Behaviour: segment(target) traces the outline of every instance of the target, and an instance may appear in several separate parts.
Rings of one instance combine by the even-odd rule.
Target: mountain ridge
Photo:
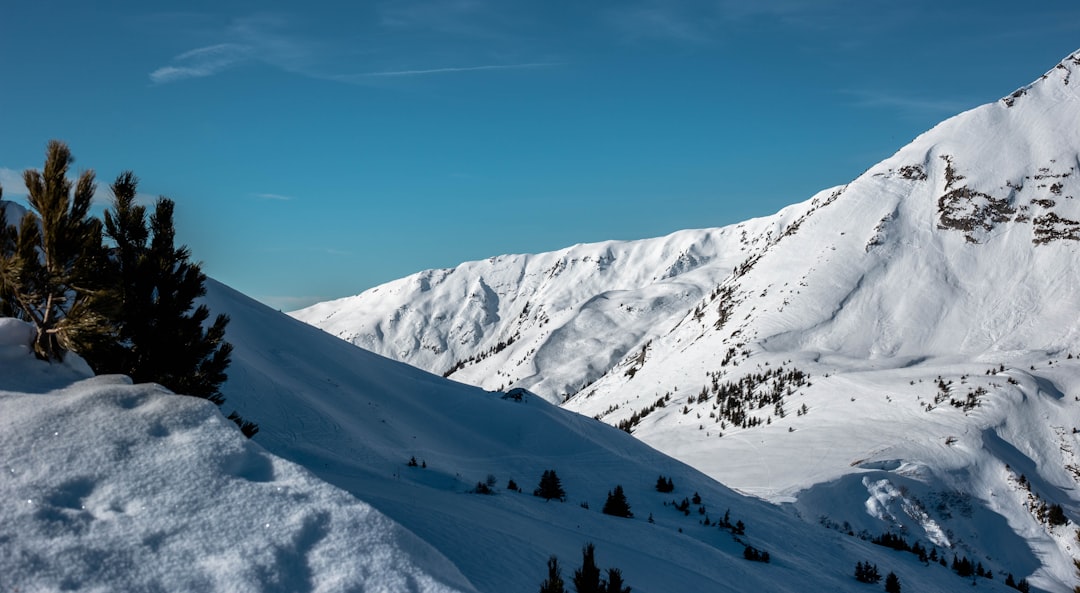
[[[1073,263],[1080,249],[1080,128],[1079,52],[1074,52],[1034,82],[1003,98],[945,120],[847,184],[824,192],[773,215],[718,229],[681,232],[651,241],[598,243],[530,257],[548,262],[573,251],[590,269],[562,279],[561,301],[540,300],[544,293],[517,281],[525,267],[497,266],[506,257],[465,264],[439,275],[463,287],[479,278],[500,297],[498,314],[482,319],[460,306],[469,291],[441,291],[437,281],[424,290],[389,294],[377,288],[353,298],[292,313],[343,337],[381,336],[361,345],[489,389],[523,386],[578,412],[617,426],[730,486],[795,509],[806,518],[821,514],[831,488],[857,493],[834,523],[863,524],[873,506],[881,520],[930,542],[952,529],[951,543],[980,546],[1003,525],[1045,560],[1038,586],[1056,589],[1075,579],[1069,527],[1049,526],[1039,508],[1060,504],[1069,518],[1080,516],[1075,458],[1080,412],[1075,404],[1080,348],[1080,274]],[[399,330],[374,313],[391,309],[413,334],[440,337],[461,364],[440,368],[445,360],[391,347]],[[665,279],[673,237],[694,237],[700,250],[685,271]],[[544,310],[554,330],[517,333],[506,320],[524,310]],[[928,501],[957,498],[997,519],[971,522]],[[470,340],[456,347],[453,314],[475,321]],[[636,267],[638,284],[615,282],[617,266]],[[346,304],[358,324],[347,328],[330,322]],[[911,517],[921,507],[928,521]],[[444,316],[430,315],[437,302]]]

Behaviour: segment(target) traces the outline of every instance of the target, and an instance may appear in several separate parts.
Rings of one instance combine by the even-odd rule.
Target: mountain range
[[[740,492],[754,495],[839,534],[870,539],[885,531],[976,559],[997,573],[1029,574],[1035,587],[1069,591],[1077,581],[1076,566],[1080,430],[1080,273],[1076,264],[1080,245],[1080,51],[1012,94],[944,121],[854,179],[769,216],[721,228],[684,231],[656,239],[579,245],[548,254],[499,256],[449,269],[424,271],[344,299],[314,305],[291,315],[356,345],[460,382],[498,391],[522,387],[542,399],[614,426]]]

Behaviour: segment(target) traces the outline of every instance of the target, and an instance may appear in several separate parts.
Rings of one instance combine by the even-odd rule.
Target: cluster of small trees
[[[1017,589],[1023,593],[1028,593],[1030,590],[1030,585],[1026,579],[1022,578],[1017,583],[1012,573],[1009,573],[1006,578],[1004,585]]]
[[[28,170],[23,174],[30,209],[18,224],[0,223],[0,313],[30,322],[36,330],[32,350],[41,360],[60,361],[69,350],[81,355],[96,373],[123,373],[137,382],[157,382],[178,393],[202,397],[220,405],[225,401],[219,387],[225,381],[232,348],[224,339],[228,317],[220,314],[209,324],[210,309],[203,305],[195,306],[194,301],[205,294],[205,276],[185,246],[174,246],[173,201],[159,197],[152,213],[135,202],[138,180],[132,172],[122,172],[111,186],[114,199],[103,223],[88,213],[97,187],[93,170],[83,171],[74,183],[66,177],[74,158],[66,144],[55,140],[48,144],[43,171]],[[257,426],[233,412],[230,416],[249,438],[257,432]]]
[[[582,566],[574,571],[572,581],[576,593],[630,593],[632,589],[624,584],[621,572],[618,568],[608,568],[606,579],[602,578],[602,571],[595,563],[595,549],[593,543],[587,543],[583,549],[583,559]],[[547,560],[548,576],[541,584],[539,593],[565,593],[566,590],[557,557],[553,555]]]
[[[880,581],[881,577],[876,564],[871,564],[868,560],[865,564],[861,561],[856,563],[854,573],[855,578],[860,582],[867,583],[876,583]]]
[[[666,477],[662,475],[660,475],[657,480],[655,488],[658,492],[665,493],[671,493],[674,489],[674,484],[670,477]]]

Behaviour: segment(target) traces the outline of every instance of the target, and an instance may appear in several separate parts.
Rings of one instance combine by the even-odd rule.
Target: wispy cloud
[[[801,30],[822,31],[835,30],[852,4],[853,0],[817,0],[813,3],[802,0],[758,0],[751,2],[743,0],[638,0],[604,12],[602,17],[607,25],[631,40],[667,41],[680,44],[703,45],[723,41],[735,30],[746,27],[748,22],[758,20],[779,23]]]
[[[530,69],[557,66],[557,63],[522,63],[520,64],[492,65],[469,66],[463,67],[449,67],[426,69],[400,70],[393,71],[371,72],[363,74],[362,76],[381,77],[420,76],[425,75],[455,73],[497,70]]]
[[[929,115],[952,114],[958,113],[974,106],[973,103],[952,99],[927,99],[880,91],[856,90],[845,90],[841,93],[852,96],[854,105],[858,107],[896,109],[911,115]]]
[[[257,15],[233,20],[224,30],[207,33],[227,40],[221,43],[196,48],[178,55],[171,59],[169,64],[154,70],[148,75],[154,84],[165,84],[188,79],[212,76],[251,62],[261,62],[287,71],[318,78],[322,77],[314,68],[320,45],[315,39],[287,34],[288,20],[277,16]]]
[[[234,19],[225,27],[200,31],[197,36],[204,40],[217,38],[221,43],[201,46],[178,55],[149,73],[150,82],[160,85],[216,75],[248,65],[258,63],[306,77],[350,84],[372,84],[378,79],[470,72],[531,69],[555,66],[552,61],[540,61],[551,52],[523,52],[519,35],[511,34],[518,20],[529,20],[510,16],[501,10],[492,10],[483,0],[411,1],[405,2],[386,2],[376,9],[371,22],[359,23],[355,30],[326,33],[314,30],[304,19],[265,14],[258,14]],[[406,69],[386,66],[404,63],[425,65]],[[426,67],[450,62],[466,64],[462,66]],[[373,39],[381,45],[372,47]]]
[[[285,201],[291,201],[295,197],[272,193],[256,193],[251,195],[255,196],[254,197],[266,200]]]
[[[12,169],[0,167],[0,185],[3,189],[3,194],[5,197],[18,196],[26,196],[26,190],[22,172]]]
[[[175,57],[170,65],[159,68],[149,74],[151,81],[157,84],[163,84],[186,79],[210,76],[235,66],[250,58],[252,54],[252,48],[246,45],[234,43],[224,43],[195,49],[181,54]]]
[[[668,40],[683,43],[701,44],[709,42],[714,35],[712,18],[700,18],[669,6],[654,5],[632,7],[622,10],[610,12],[607,19],[616,29],[632,39]]]

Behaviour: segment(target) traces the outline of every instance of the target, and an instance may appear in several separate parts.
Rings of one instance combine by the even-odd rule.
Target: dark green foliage
[[[771,558],[767,551],[763,551],[748,545],[744,548],[744,552],[743,554],[745,559],[758,562],[769,563]]]
[[[892,571],[886,576],[884,588],[886,593],[901,593],[901,586],[898,578]]]
[[[112,330],[102,310],[110,302],[107,257],[101,242],[101,223],[88,215],[96,185],[92,170],[83,171],[74,185],[65,176],[74,159],[67,146],[58,140],[48,143],[44,171],[26,170],[24,176],[30,208],[17,227],[6,225],[0,237],[0,296],[5,302],[4,308],[19,318],[32,323],[36,331],[33,347],[36,356],[44,360],[61,360],[66,351],[87,352],[110,342]]]
[[[1058,526],[1066,524],[1068,520],[1064,513],[1062,506],[1056,503],[1049,506],[1047,518],[1049,525],[1054,526]]]
[[[631,593],[631,587],[624,585],[621,572],[618,568],[610,568],[607,572],[608,575],[606,588],[605,589],[606,593]]]
[[[572,581],[577,593],[605,593],[605,584],[601,579],[601,571],[596,565],[594,556],[595,550],[593,543],[588,543],[583,549],[583,562],[581,568],[575,570]]]
[[[534,495],[548,500],[557,499],[564,502],[566,494],[561,485],[561,482],[554,470],[544,470],[538,486],[534,491]]]
[[[236,411],[232,411],[228,416],[227,419],[232,421],[239,427],[241,431],[247,438],[251,438],[260,431],[257,424],[243,419]]]
[[[889,533],[885,533],[881,535],[871,538],[872,543],[899,551],[911,551],[912,549],[908,543],[902,536]]]
[[[1022,578],[1016,585],[1016,589],[1024,593],[1030,593],[1030,585],[1026,578]]]
[[[477,482],[476,486],[473,490],[474,493],[480,494],[489,495],[493,494],[493,490],[484,482]]]
[[[581,568],[574,571],[572,582],[576,593],[631,593],[631,587],[624,584],[621,571],[617,568],[611,568],[607,570],[607,580],[601,579],[601,570],[595,562],[595,549],[593,543],[587,543],[583,549],[583,560]],[[565,588],[557,558],[552,555],[548,561],[548,578],[541,583],[540,593],[565,593]]]
[[[871,564],[869,561],[865,563],[861,562],[856,563],[854,576],[859,582],[868,583],[876,583],[880,581],[881,577],[876,564]]]
[[[609,491],[606,502],[601,510],[604,514],[627,518],[633,517],[633,516],[621,485],[617,485],[613,491]]]
[[[557,557],[553,555],[549,557],[547,564],[548,568],[548,576],[546,580],[541,583],[539,593],[565,593],[565,589],[564,582],[561,575],[561,569],[559,566]]]
[[[99,372],[128,374],[135,382],[158,382],[178,393],[201,397],[219,404],[225,401],[218,387],[226,380],[225,370],[229,364],[232,346],[223,340],[229,317],[219,314],[207,328],[210,312],[205,305],[195,305],[195,300],[205,294],[205,277],[199,264],[190,261],[190,252],[186,246],[176,247],[173,221],[174,203],[166,198],[159,198],[148,221],[145,208],[135,203],[138,180],[130,171],[119,175],[111,187],[114,195],[113,210],[105,212],[105,235],[115,243],[112,253],[118,279],[118,306],[113,322],[119,333],[118,351],[102,356],[87,357],[90,364]]]
[[[146,208],[134,203],[138,180],[130,171],[120,174],[113,185],[114,209],[105,213],[105,225],[88,215],[96,188],[93,171],[84,171],[74,185],[65,177],[74,159],[64,142],[50,141],[43,171],[27,170],[24,174],[31,209],[16,226],[0,224],[0,313],[30,321],[37,331],[33,346],[36,356],[46,360],[61,360],[65,351],[77,351],[97,373],[123,373],[137,382],[158,382],[175,392],[205,398],[219,405],[225,400],[218,387],[225,381],[232,346],[223,340],[229,317],[220,315],[210,324],[208,307],[193,302],[205,294],[205,279],[199,264],[190,262],[187,247],[174,247],[173,202],[160,197],[148,222]],[[258,426],[233,412],[229,416],[249,438],[258,432]],[[104,235],[113,241],[112,248],[103,243]]]
[[[691,503],[695,505],[700,505],[702,501],[702,500],[698,492],[695,491],[691,499]]]
[[[657,480],[655,488],[658,492],[665,493],[671,493],[674,489],[674,485],[671,479],[664,476],[660,475]]]
[[[952,570],[962,577],[967,577],[975,575],[975,567],[969,559],[965,557],[959,558],[955,555],[951,566]]]
[[[1012,573],[1008,573],[1004,584],[1009,587],[1016,588],[1016,582]]]
[[[407,463],[407,466],[412,467],[418,467],[418,463],[415,457],[413,455]]]
[[[738,520],[733,527],[732,532],[736,535],[745,535],[745,524],[740,520]]]
[[[520,492],[521,490],[520,488],[513,479],[510,479],[507,484],[506,489]]]
[[[689,515],[690,503],[689,499],[684,497],[684,499],[679,503],[675,505],[676,509],[684,513],[684,515]]]

